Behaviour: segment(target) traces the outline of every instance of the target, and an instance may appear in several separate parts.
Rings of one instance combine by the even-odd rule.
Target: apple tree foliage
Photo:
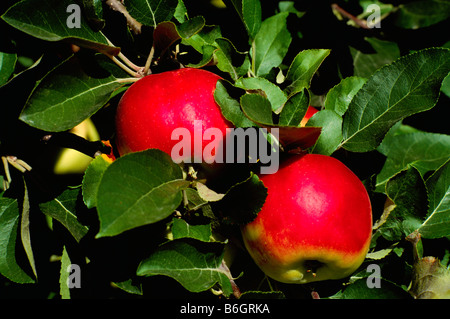
[[[0,50],[0,156],[0,295],[48,298],[109,297],[177,297],[195,294],[210,298],[274,297],[279,298],[311,298],[311,291],[322,298],[449,298],[450,280],[450,139],[448,109],[450,102],[450,45],[449,32],[450,2],[433,0],[391,1],[344,0],[340,1],[288,1],[230,0],[226,1],[150,0],[103,1],[95,0],[27,0],[2,2],[0,27],[2,35]],[[249,258],[240,240],[239,226],[253,220],[265,201],[266,189],[253,172],[256,165],[230,165],[229,171],[206,185],[200,174],[172,162],[170,156],[154,149],[108,160],[103,154],[114,154],[114,113],[121,94],[135,81],[145,75],[182,67],[204,68],[222,76],[214,94],[224,116],[237,127],[279,128],[279,141],[283,153],[307,152],[335,156],[351,168],[365,183],[373,204],[373,241],[365,263],[349,278],[299,286],[282,284],[265,277]],[[59,176],[51,172],[59,149],[71,147],[94,158],[82,175]],[[68,131],[90,117],[102,136],[99,142],[76,137]],[[70,289],[67,285],[68,265],[80,266],[82,288]],[[320,109],[303,128],[298,126],[309,104]],[[368,26],[374,5],[379,11],[377,26]],[[369,270],[374,263],[381,271],[376,279]],[[369,288],[368,280],[378,280],[379,286]]]

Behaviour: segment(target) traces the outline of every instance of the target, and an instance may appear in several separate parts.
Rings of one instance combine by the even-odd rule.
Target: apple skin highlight
[[[278,173],[259,177],[268,189],[268,194],[265,204],[254,221],[241,228],[245,246],[257,265],[270,277],[280,282],[301,284],[315,281],[344,278],[354,272],[364,260],[370,245],[372,225],[371,203],[364,185],[353,172],[338,160],[328,156],[307,154],[303,156],[295,156],[282,163]]]

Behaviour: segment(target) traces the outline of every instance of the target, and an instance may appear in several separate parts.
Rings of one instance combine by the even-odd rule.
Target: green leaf
[[[191,37],[199,32],[205,25],[205,21],[203,17],[193,17],[195,18],[186,21],[178,26],[174,23],[170,21],[164,21],[158,24],[155,28],[153,32],[153,46],[155,49],[155,55],[159,56],[166,52],[172,44],[181,39],[186,39]]]
[[[344,290],[339,292],[334,295],[329,297],[329,299],[411,299],[410,295],[402,288],[390,282],[383,279],[380,279],[381,288],[369,288],[367,284],[367,279],[360,279],[355,282],[347,286]]]
[[[20,227],[21,241],[34,275],[36,279],[38,278],[37,274],[35,261],[31,243],[30,228],[30,205],[28,189],[24,178],[24,196],[22,205],[21,216],[21,225]]]
[[[423,238],[438,238],[450,236],[450,160],[446,160],[448,161],[432,174],[426,181],[426,185],[428,192],[429,207],[427,218],[418,230]]]
[[[218,104],[224,117],[229,121],[234,124],[235,127],[250,127],[255,126],[255,123],[248,119],[242,111],[240,106],[240,102],[236,99],[231,96],[228,90],[233,91],[237,89],[228,82],[222,80],[218,80],[215,88],[214,95],[215,100]]]
[[[86,235],[88,231],[88,227],[81,224],[76,215],[77,210],[79,203],[80,188],[70,189],[65,190],[62,194],[55,198],[49,201],[39,204],[41,211],[45,214],[55,219],[61,223],[72,235],[78,242]]]
[[[304,88],[309,88],[311,83],[312,78],[326,57],[330,54],[331,50],[327,49],[308,49],[310,50],[305,50],[297,54],[297,55],[292,62],[288,70],[285,81],[283,84],[286,85],[285,92],[287,96],[289,96],[301,91]]]
[[[357,92],[349,106],[343,122],[343,147],[349,151],[364,152],[375,149],[379,144],[390,127],[400,120],[410,115],[430,109],[436,104],[438,98],[442,80],[448,74],[450,67],[450,50],[441,48],[433,48],[420,51],[401,58],[390,65],[382,68],[371,76],[364,86]]]
[[[178,0],[126,0],[124,4],[131,16],[141,23],[145,25],[155,27],[161,22],[166,21],[170,21],[174,15],[176,9],[178,5]]]
[[[343,116],[347,110],[349,105],[354,97],[361,87],[368,81],[364,78],[354,76],[345,78],[338,84],[328,91],[324,103],[325,110],[326,109],[335,111],[339,115]]]
[[[217,202],[212,203],[215,212],[217,211],[222,221],[227,223],[243,225],[254,220],[264,204],[267,194],[267,189],[257,175],[251,172],[249,177],[243,181],[235,184],[227,191],[223,199]]]
[[[408,29],[415,29],[427,27],[442,21],[450,17],[450,2],[443,0],[426,0],[422,1],[415,1],[400,5],[396,17],[395,25]]]
[[[441,91],[446,95],[449,97],[450,97],[450,73],[444,80],[442,84]]]
[[[391,241],[398,241],[403,239],[417,229],[422,225],[422,221],[426,214],[428,205],[427,194],[424,182],[418,171],[412,167],[401,172],[389,180],[386,186],[386,193],[395,205],[393,209],[388,212],[389,216],[384,216],[385,222],[381,224],[378,230],[383,237]]]
[[[255,122],[259,124],[268,125],[273,125],[272,113],[272,109],[270,101],[266,98],[258,94],[246,94],[241,97],[240,103],[243,111],[248,118]]]
[[[174,218],[172,222],[172,226],[171,228],[173,236],[173,239],[188,238],[192,238],[201,241],[208,242],[212,241],[212,235],[211,224],[204,224],[194,225],[188,224],[185,220],[178,218]]]
[[[195,68],[201,68],[210,64],[213,62],[214,54],[217,49],[218,51],[217,47],[210,45],[206,45],[201,48],[202,57],[200,61],[196,63],[189,63],[185,66]]]
[[[226,5],[227,6],[231,7],[232,5],[236,12],[241,19],[243,23],[244,22],[242,12],[242,0],[223,0],[223,1]]]
[[[71,299],[70,289],[68,283],[69,275],[68,268],[72,263],[66,249],[66,245],[65,247],[64,245],[61,259],[60,278],[59,277],[60,291],[61,299]]]
[[[190,188],[188,188],[184,190],[184,194],[187,200],[187,205],[185,205],[188,210],[191,211],[195,211],[199,209],[203,210],[209,208],[208,201],[203,199],[200,195],[196,189]],[[199,182],[195,183],[198,187]]]
[[[209,188],[204,184],[200,182],[196,182],[195,185],[197,189],[198,195],[199,195],[201,199],[208,202],[221,200],[224,196],[224,194],[221,194],[216,192]]]
[[[306,88],[301,91],[291,96],[286,102],[282,108],[280,113],[278,125],[282,126],[286,126],[297,127],[299,126],[306,113],[309,106],[310,101],[309,94],[308,90]]]
[[[178,0],[178,4],[175,10],[174,17],[179,23],[181,23],[185,22],[188,16],[187,9],[183,1],[184,0]]]
[[[132,294],[139,295],[143,295],[142,283],[135,283],[134,284],[133,279],[129,279],[121,282],[113,282],[114,285],[126,292]]]
[[[238,52],[230,40],[223,38],[219,38],[215,40],[219,50],[215,51],[215,55],[217,60],[217,66],[221,71],[226,72],[230,74],[233,80],[237,80],[241,76],[245,75],[249,69],[250,65],[247,54]]]
[[[230,281],[229,272],[222,266],[222,262],[224,253],[224,245],[217,243],[207,243],[191,240],[179,239],[168,242],[162,245],[149,257],[141,262],[137,270],[137,276],[146,276],[161,275],[168,276],[176,280],[187,290],[193,292],[201,292],[210,289],[217,283],[220,285],[225,296],[231,295],[233,291]]]
[[[153,46],[155,49],[155,56],[158,57],[164,53],[173,44],[181,38],[181,37],[174,22],[169,21],[165,21],[158,24],[155,28],[153,32]]]
[[[17,59],[17,54],[13,53],[0,52],[0,86],[1,86],[6,83],[14,71]]]
[[[90,66],[90,71],[75,58],[77,57],[72,57],[62,63],[46,75],[39,83],[30,96],[20,116],[20,119],[31,126],[47,131],[56,132],[68,130],[80,123],[91,116],[96,112],[108,101],[115,90],[124,85],[118,82],[116,77],[101,67]]]
[[[276,112],[280,110],[287,100],[287,98],[283,91],[276,85],[268,80],[264,78],[258,77],[253,77],[249,78],[241,78],[236,81],[235,85],[248,91],[249,93],[255,90],[261,90],[270,102],[272,107],[272,111]]]
[[[321,133],[317,141],[311,151],[312,153],[326,155],[330,155],[337,149],[340,144],[342,140],[342,117],[333,110],[324,109],[317,113],[312,116],[308,121],[306,125],[308,127],[322,127]]]
[[[185,21],[181,24],[177,26],[177,30],[181,38],[186,39],[187,39],[193,36],[201,31],[205,25],[205,21],[204,17],[200,16],[197,16]]]
[[[183,180],[182,169],[174,163],[168,154],[156,149],[151,149],[141,152],[128,154],[117,159],[108,167],[104,173],[98,188],[97,201],[97,208],[100,221],[100,230],[96,237],[113,236],[130,229],[149,224],[154,223],[167,217],[180,205],[182,199],[181,190],[187,188],[191,182]]]
[[[18,265],[17,260],[16,243],[18,227],[20,218],[19,205],[17,199],[5,197],[0,193],[0,274],[1,274],[10,280],[17,283],[35,283],[34,279],[31,277]]]
[[[242,17],[250,39],[253,40],[258,32],[261,26],[262,18],[262,13],[261,4],[259,0],[242,0]]]
[[[105,21],[103,18],[103,13],[102,0],[81,0],[81,4],[83,8],[83,12],[91,27],[95,30],[102,30],[105,25]]]
[[[354,73],[355,76],[367,78],[371,76],[375,71],[383,66],[391,63],[400,57],[400,50],[397,43],[376,39],[378,38],[364,38],[374,49],[377,53],[363,53],[351,47],[350,48],[353,57]]]
[[[188,38],[183,38],[182,41],[183,44],[192,46],[195,50],[203,54],[204,53],[203,48],[206,46],[212,46],[217,47],[215,40],[222,37],[221,31],[219,26],[205,26],[201,31],[195,34]]]
[[[67,13],[67,7],[74,2],[70,0],[26,0],[17,3],[10,8],[1,18],[12,26],[34,37],[48,41],[58,41],[65,40],[77,45],[113,55],[117,55],[120,51],[120,48],[113,47],[109,45],[107,40],[101,32],[95,32],[90,28],[83,15],[80,16],[81,21],[80,28],[68,28],[67,21],[72,13]]]
[[[389,179],[410,165],[418,169],[423,177],[427,172],[438,169],[450,156],[450,136],[442,134],[422,132],[409,133],[394,135],[387,135],[378,149],[387,157],[384,165],[376,179],[376,187],[378,191],[382,191],[385,184]]]
[[[282,62],[287,52],[292,39],[292,38],[287,28],[286,23],[287,17],[289,13],[283,12],[268,18],[262,22],[259,32],[256,34],[252,50],[255,50],[252,54],[254,58],[253,65],[254,63],[254,72],[256,76],[263,76],[268,74],[272,68],[278,67]]]
[[[98,187],[102,178],[103,174],[111,163],[107,161],[101,156],[97,156],[89,165],[84,174],[82,184],[82,193],[84,202],[88,208],[96,207],[97,203],[97,197]]]

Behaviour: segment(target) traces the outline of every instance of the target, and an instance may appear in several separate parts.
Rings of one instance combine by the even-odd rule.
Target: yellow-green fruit
[[[93,158],[80,152],[76,150],[67,148],[63,148],[58,156],[56,163],[54,167],[54,173],[59,175],[70,174],[82,174],[90,163]],[[86,139],[90,141],[95,141],[100,140],[99,134],[94,124],[91,119],[87,119],[81,123],[70,130],[70,132]]]
[[[221,0],[211,0],[210,4],[211,3],[214,6],[221,9],[226,8],[226,7],[225,3]]]

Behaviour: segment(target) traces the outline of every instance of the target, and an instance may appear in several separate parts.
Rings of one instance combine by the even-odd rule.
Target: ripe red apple
[[[329,156],[308,154],[303,156],[295,156],[282,163],[279,170],[274,174],[262,175],[260,178],[268,189],[268,193],[265,204],[254,221],[242,227],[243,240],[248,251],[258,266],[270,277],[283,283],[305,283],[322,280],[343,278],[353,273],[361,264],[365,258],[370,244],[372,225],[371,205],[367,191],[356,175],[340,161]]]
[[[194,146],[194,136],[198,130],[203,132],[210,128],[219,129],[222,137],[226,137],[226,129],[232,126],[222,115],[220,108],[214,98],[214,92],[219,76],[206,70],[187,68],[147,76],[134,83],[123,95],[118,106],[116,118],[116,144],[120,155],[152,148],[157,148],[171,155],[173,147],[181,141],[172,139],[172,134],[176,128],[189,131],[191,139],[191,154],[182,154],[185,161],[193,157],[202,159],[203,151],[206,145],[215,149],[209,153],[214,156],[222,140],[216,136],[212,141],[206,139],[200,134],[202,149]],[[215,158],[208,158],[209,163]]]
[[[311,117],[319,111],[315,108],[311,106],[309,106],[306,112],[304,117],[303,118],[300,123],[300,127],[305,127],[306,125],[306,124]]]

